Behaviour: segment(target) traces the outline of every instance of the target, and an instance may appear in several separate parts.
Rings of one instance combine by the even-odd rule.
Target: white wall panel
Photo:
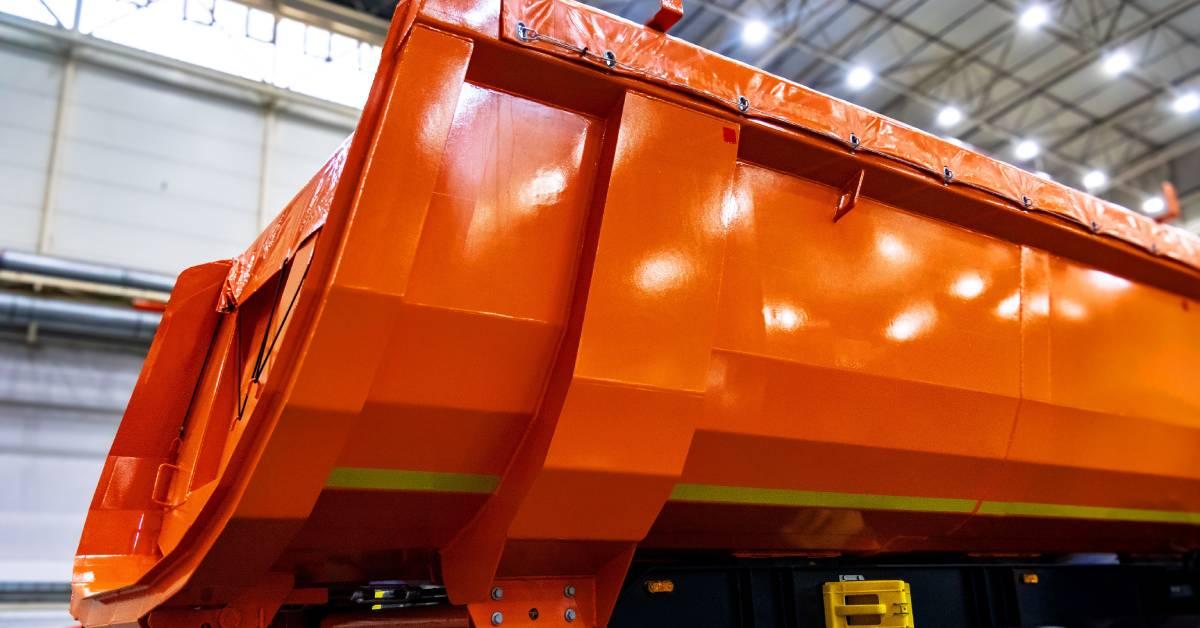
[[[71,562],[83,522],[104,459],[141,365],[142,356],[130,351],[108,350],[76,344],[53,344],[36,347],[0,341],[0,479],[0,581],[66,581],[69,577]]]
[[[61,79],[61,63],[55,58],[17,48],[0,46],[0,226],[0,246],[31,250],[36,247],[59,87]]]
[[[57,201],[54,210],[51,253],[157,271],[177,272],[188,266],[237,253],[255,234],[259,182],[258,161],[263,115],[260,109],[101,69],[80,66],[73,89],[62,155]]]
[[[79,61],[64,110],[46,253],[173,274],[191,265],[240,253],[259,231],[260,198],[265,198],[264,219],[274,217],[353,129],[286,112],[275,115],[267,154],[268,172],[262,176],[265,109],[257,105]],[[63,59],[0,43],[0,225],[0,247],[37,251],[63,66]]]
[[[343,128],[317,124],[288,114],[280,114],[275,117],[275,127],[271,144],[268,169],[265,218],[269,220],[279,213],[291,199],[327,160],[353,130],[352,126]]]

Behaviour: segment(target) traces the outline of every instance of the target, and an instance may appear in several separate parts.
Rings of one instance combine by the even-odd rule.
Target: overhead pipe
[[[124,308],[36,296],[23,295],[0,292],[0,327],[15,327],[24,328],[36,323],[39,330],[116,340],[144,343],[151,341],[161,320],[161,314]]]
[[[0,270],[4,270],[76,280],[143,290],[169,292],[174,288],[175,276],[128,269],[120,267],[86,262],[12,250],[0,250]]]

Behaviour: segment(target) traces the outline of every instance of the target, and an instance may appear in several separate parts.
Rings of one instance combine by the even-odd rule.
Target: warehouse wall
[[[67,344],[27,345],[0,341],[0,479],[0,553],[0,581],[53,582],[69,580],[71,561],[87,507],[118,422],[141,365],[142,357],[137,351],[122,351]]]
[[[257,104],[233,100],[85,63],[76,63],[66,90],[56,157],[54,132],[66,63],[62,57],[0,44],[0,184],[6,192],[0,195],[0,246],[172,273],[193,264],[238,253],[352,130],[349,120],[341,126],[274,111]]]
[[[175,71],[126,71],[76,55],[75,59],[0,38],[0,246],[170,273],[201,262],[239,253],[352,130],[353,118],[311,114],[295,104],[257,101],[248,95]],[[103,460],[143,360],[140,349],[46,341],[31,346],[17,337],[0,337],[0,582],[66,582],[86,509]]]

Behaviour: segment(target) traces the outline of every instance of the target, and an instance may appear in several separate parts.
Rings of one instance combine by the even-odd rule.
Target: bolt
[[[528,611],[528,615],[530,619],[535,621],[539,618],[540,614],[537,608],[532,608]]]
[[[576,610],[573,608],[568,608],[565,612],[564,617],[567,622],[572,622],[576,620],[577,614]]]
[[[492,588],[490,594],[492,600],[496,601],[503,600],[504,592],[502,588],[497,586]]]
[[[744,113],[748,111],[750,107],[750,103],[748,99],[744,96],[739,96],[737,99],[737,106],[739,111]]]
[[[498,626],[502,624],[504,620],[504,616],[501,612],[497,611],[491,615],[491,624],[494,626]]]
[[[604,61],[606,66],[610,68],[614,68],[617,64],[617,60],[614,52],[610,50],[604,53]]]
[[[564,596],[568,598],[574,598],[576,594],[576,586],[569,584],[564,587]]]

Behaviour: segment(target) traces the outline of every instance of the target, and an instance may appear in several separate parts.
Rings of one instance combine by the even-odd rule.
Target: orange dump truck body
[[[87,625],[264,625],[282,604],[321,604],[333,587],[391,579],[423,580],[445,586],[451,605],[428,625],[483,624],[498,609],[539,600],[545,613],[571,609],[588,625],[605,625],[636,548],[783,554],[1183,552],[1200,548],[1200,306],[1200,246],[1196,238],[656,32],[563,0],[430,0],[400,4],[362,120],[354,136],[241,258],[192,268],[181,276],[100,479],[76,558],[72,611]],[[498,582],[511,593],[492,600]]]

